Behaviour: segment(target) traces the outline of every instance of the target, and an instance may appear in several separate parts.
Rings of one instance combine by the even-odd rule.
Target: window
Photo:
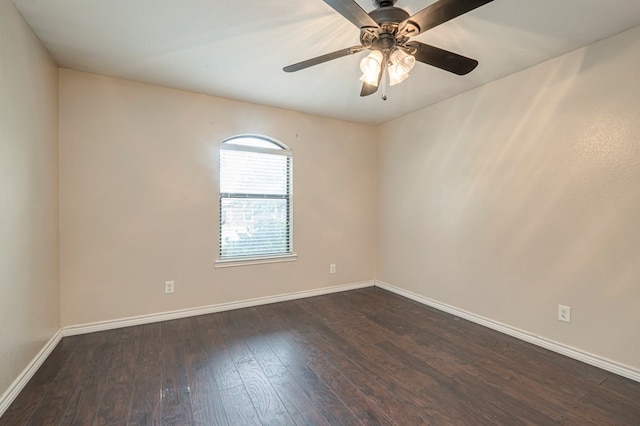
[[[219,169],[220,173],[220,261],[231,260],[249,260],[288,256],[293,255],[292,246],[292,202],[291,198],[292,178],[292,160],[291,151],[284,145],[274,140],[260,136],[237,136],[226,140],[221,144]]]

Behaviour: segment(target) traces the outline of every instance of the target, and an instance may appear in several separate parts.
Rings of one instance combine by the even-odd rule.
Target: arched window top
[[[290,151],[289,147],[282,143],[274,139],[265,136],[255,135],[237,135],[222,141],[223,145],[227,146],[232,145],[253,148],[264,149],[281,150]]]

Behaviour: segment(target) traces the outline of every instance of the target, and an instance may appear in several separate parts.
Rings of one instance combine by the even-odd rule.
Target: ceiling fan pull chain
[[[381,83],[382,87],[382,93],[381,97],[383,101],[387,101],[387,96],[386,91],[387,93],[387,88],[389,87],[388,82],[389,75],[388,70],[388,64],[386,61],[384,64],[383,74]]]

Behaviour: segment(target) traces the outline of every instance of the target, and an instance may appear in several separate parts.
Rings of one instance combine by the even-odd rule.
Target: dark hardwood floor
[[[0,425],[238,425],[269,424],[332,425],[389,424],[408,425],[553,424],[640,425],[640,384],[424,306],[377,288],[366,289],[171,321],[64,338],[0,420]]]

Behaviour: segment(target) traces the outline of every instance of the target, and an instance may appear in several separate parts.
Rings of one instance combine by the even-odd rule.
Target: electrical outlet
[[[330,264],[330,274],[335,274],[336,272],[336,265],[334,264]]]
[[[558,305],[558,320],[561,321],[569,323],[571,322],[571,310],[570,306]]]
[[[174,281],[166,281],[165,284],[165,294],[173,294],[175,285]]]

